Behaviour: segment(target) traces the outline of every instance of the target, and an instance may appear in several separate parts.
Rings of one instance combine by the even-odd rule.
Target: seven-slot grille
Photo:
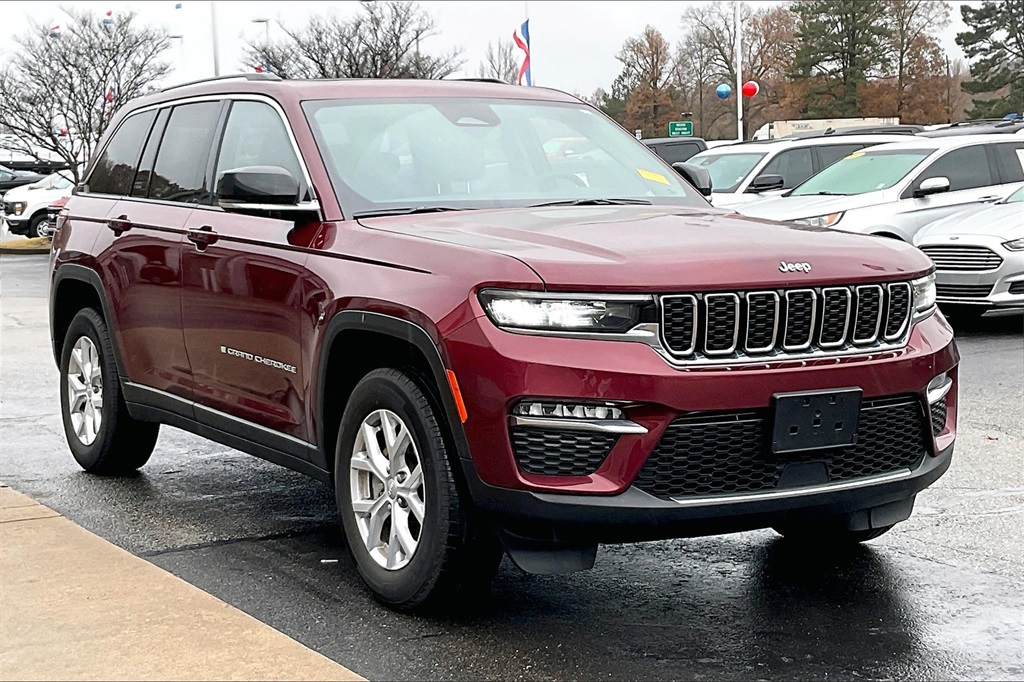
[[[986,271],[996,269],[1002,264],[1003,260],[997,253],[983,246],[959,245],[934,245],[921,247],[922,251],[932,259],[938,271]]]
[[[728,292],[700,294],[668,295],[661,297],[662,341],[676,361],[760,359],[825,351],[829,352],[894,345],[903,339],[913,310],[910,284],[901,282],[882,285],[812,288],[772,291]]]

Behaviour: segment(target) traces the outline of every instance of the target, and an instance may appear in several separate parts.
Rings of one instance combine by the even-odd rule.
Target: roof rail
[[[509,85],[508,83],[502,80],[494,78],[485,78],[476,77],[472,78],[464,78],[450,79],[453,80],[470,82],[493,83],[498,84]]]
[[[274,82],[283,80],[274,73],[245,73],[214,77],[196,80],[165,87],[159,91],[164,92],[175,89],[204,83],[243,79],[247,81],[270,81]]]

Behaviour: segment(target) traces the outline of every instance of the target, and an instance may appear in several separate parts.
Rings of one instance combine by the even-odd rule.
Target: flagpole
[[[735,94],[737,99],[737,141],[742,142],[744,138],[743,120],[742,67],[741,30],[740,9],[740,4],[739,0],[734,0],[734,20],[735,42],[736,86]]]

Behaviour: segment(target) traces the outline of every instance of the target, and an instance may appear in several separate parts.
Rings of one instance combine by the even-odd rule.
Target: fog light
[[[948,377],[946,373],[942,373],[931,380],[928,385],[926,391],[929,405],[936,403],[946,397],[952,385],[952,380]]]
[[[522,416],[575,419],[597,419],[620,420],[625,419],[625,415],[621,409],[608,405],[576,404],[568,403],[538,402],[531,401],[518,403],[512,410],[512,414]]]

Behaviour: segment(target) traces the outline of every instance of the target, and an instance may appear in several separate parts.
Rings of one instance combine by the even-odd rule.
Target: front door
[[[289,220],[226,212],[216,206],[198,208],[188,219],[184,252],[182,309],[185,341],[195,383],[196,417],[211,426],[256,438],[267,429],[290,438],[286,442],[311,441],[305,401],[309,379],[302,354],[303,276],[307,250],[316,232]],[[302,179],[298,158],[279,112],[265,101],[232,101],[215,166],[214,183],[224,171],[249,166],[279,166]]]

